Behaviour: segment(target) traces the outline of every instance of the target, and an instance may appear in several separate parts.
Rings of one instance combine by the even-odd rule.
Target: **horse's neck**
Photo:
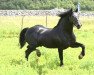
[[[54,28],[60,31],[63,31],[71,33],[73,32],[73,25],[69,22],[67,18],[63,18],[65,19],[60,19],[56,27]]]

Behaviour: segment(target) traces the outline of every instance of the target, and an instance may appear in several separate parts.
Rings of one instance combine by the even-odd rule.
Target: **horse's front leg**
[[[63,66],[63,49],[59,48],[58,49],[59,56],[60,62],[60,66]]]
[[[76,42],[70,45],[70,47],[74,48],[81,47],[82,49],[82,50],[79,56],[79,59],[82,59],[85,55],[85,46],[83,44]]]

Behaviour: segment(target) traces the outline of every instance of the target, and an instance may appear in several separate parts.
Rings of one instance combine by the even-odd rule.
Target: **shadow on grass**
[[[39,74],[37,75],[46,75],[47,74],[47,70],[45,70],[45,68],[46,64],[40,65],[35,62],[31,62],[30,65],[34,70],[37,70],[35,71]]]
[[[25,63],[22,59],[18,60],[14,59],[13,58],[10,62],[11,65],[21,65]]]
[[[58,61],[54,59],[52,60],[46,61],[46,62],[41,64],[39,63],[35,60],[30,62],[30,67],[34,69],[38,74],[39,75],[46,75],[48,72],[48,70],[52,70],[58,68],[56,67],[60,67]]]
[[[40,65],[38,66],[37,67],[37,71],[38,75],[43,75],[47,74],[47,70],[44,70],[45,65]]]

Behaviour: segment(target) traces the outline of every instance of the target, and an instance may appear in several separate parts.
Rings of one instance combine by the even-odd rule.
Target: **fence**
[[[0,10],[0,16],[22,16],[22,20],[21,29],[23,28],[23,24],[25,16],[44,16],[45,18],[44,17],[46,26],[48,25],[48,16],[55,16],[60,13],[66,11],[63,9],[53,9],[51,10]],[[85,13],[81,13],[80,16],[94,16],[94,13],[90,12],[92,13],[88,12],[90,13],[86,12]]]

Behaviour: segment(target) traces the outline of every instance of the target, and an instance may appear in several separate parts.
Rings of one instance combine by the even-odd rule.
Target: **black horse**
[[[36,48],[40,46],[43,46],[49,48],[58,48],[58,50],[60,61],[60,66],[64,65],[63,64],[63,50],[69,47],[75,48],[80,47],[82,48],[81,54],[79,55],[79,59],[82,59],[85,54],[85,46],[83,44],[76,42],[76,38],[73,31],[73,27],[76,26],[78,30],[79,29],[81,28],[81,25],[78,18],[77,13],[77,9],[74,13],[72,9],[70,9],[58,15],[60,18],[59,22],[58,23],[53,29],[44,27],[45,26],[40,25],[36,25],[30,28],[25,28],[21,31],[20,35],[20,39],[19,40],[21,48],[25,45],[26,41],[28,43],[27,50],[25,52],[25,57],[28,61],[28,58],[29,54],[35,50],[37,50]]]

